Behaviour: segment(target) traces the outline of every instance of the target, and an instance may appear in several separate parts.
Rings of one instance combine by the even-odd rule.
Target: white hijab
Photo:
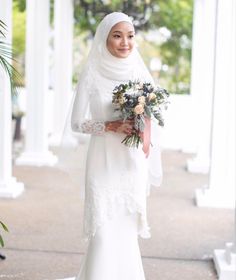
[[[150,82],[154,84],[153,80],[138,51],[135,45],[130,55],[126,58],[118,58],[112,55],[108,50],[106,46],[107,36],[114,25],[120,22],[127,22],[133,25],[132,21],[126,14],[118,12],[113,12],[104,17],[98,26],[96,32],[89,55],[81,73],[75,93],[72,100],[64,129],[61,146],[59,152],[59,160],[58,167],[69,173],[72,180],[81,187],[84,183],[84,176],[78,176],[78,174],[85,173],[87,149],[90,136],[79,133],[75,134],[71,129],[71,117],[76,94],[86,95],[92,85],[91,80],[91,76],[95,77],[100,74],[111,82],[134,80],[138,79],[144,82]],[[150,166],[149,170],[150,176],[150,184],[152,185],[159,186],[162,179],[162,169],[160,155],[159,139],[158,125],[152,121],[152,143],[154,144],[150,152],[149,158]],[[73,112],[79,115],[76,117],[81,120],[84,116],[84,112]],[[84,199],[84,188],[81,188],[81,195]],[[149,188],[146,193],[149,194]],[[101,91],[102,89],[103,85],[101,85]],[[82,145],[84,148],[80,149]],[[80,154],[83,153],[84,157]]]
[[[131,19],[126,15],[118,12],[114,12],[106,16],[100,23],[97,28],[92,47],[89,57],[88,62],[91,60],[95,62],[96,70],[103,76],[109,79],[114,80],[126,80],[130,75],[132,71],[135,59],[134,54],[135,53],[133,50],[127,58],[118,58],[112,55],[108,50],[106,46],[106,42],[110,31],[114,25],[120,22],[127,22],[133,26]]]
[[[119,12],[114,12],[105,16],[98,26],[95,35],[91,49],[86,62],[83,73],[87,67],[92,66],[92,71],[97,71],[103,76],[109,79],[118,81],[122,81],[133,78],[137,78],[144,79],[147,81],[154,82],[142,59],[135,45],[130,55],[126,58],[118,58],[112,55],[108,50],[106,44],[109,33],[113,26],[120,22],[127,22],[133,25],[132,20],[126,14]],[[78,82],[81,83],[82,79]]]

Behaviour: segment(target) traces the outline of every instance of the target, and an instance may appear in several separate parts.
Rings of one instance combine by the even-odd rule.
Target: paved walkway
[[[79,199],[79,190],[70,185],[68,178],[64,173],[56,169],[45,167],[30,167],[16,166],[13,174],[21,181],[25,183],[25,194],[14,200],[0,199],[0,218],[9,226],[10,234],[4,234],[6,247],[0,251],[6,256],[6,260],[0,260],[0,279],[51,280],[74,277],[78,273],[87,244],[82,239],[82,228],[83,204]],[[191,156],[175,151],[166,151],[163,153],[164,181],[161,188],[152,189],[151,195],[148,199],[148,217],[152,235],[151,239],[139,239],[146,280],[210,280],[217,279],[212,260],[213,249],[223,248],[226,241],[232,241],[233,237],[234,211],[221,209],[199,208],[194,205],[194,193],[195,189],[207,183],[207,176],[187,173],[185,169],[186,159]]]

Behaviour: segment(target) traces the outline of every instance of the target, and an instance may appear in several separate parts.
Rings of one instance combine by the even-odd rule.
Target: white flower
[[[144,86],[140,83],[138,83],[133,86],[133,87],[135,91],[137,91],[143,88],[141,87]]]
[[[138,115],[143,113],[144,112],[144,108],[142,104],[139,104],[135,106],[134,110],[135,114],[137,114]]]
[[[133,95],[134,91],[133,89],[128,89],[126,92],[127,95]]]
[[[119,104],[124,104],[126,101],[127,100],[123,97],[120,97],[119,100]]]
[[[152,100],[156,98],[156,95],[154,93],[150,93],[149,96],[149,100]]]
[[[145,100],[146,101],[144,96],[140,96],[138,99],[138,102],[141,104],[145,104]]]

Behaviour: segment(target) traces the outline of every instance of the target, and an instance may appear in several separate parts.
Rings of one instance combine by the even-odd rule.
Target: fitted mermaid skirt
[[[122,205],[120,205],[116,212],[116,214],[113,218],[97,229],[95,235],[90,238],[88,245],[87,250],[83,259],[79,274],[76,278],[76,280],[145,280],[145,278],[138,240],[138,212],[131,213]]]

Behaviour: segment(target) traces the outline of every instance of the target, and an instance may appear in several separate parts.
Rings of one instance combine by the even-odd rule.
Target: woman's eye
[[[124,38],[124,37],[118,34],[114,34],[113,37],[114,38],[118,39],[119,38]],[[130,39],[134,38],[134,35],[128,35],[127,38]]]

